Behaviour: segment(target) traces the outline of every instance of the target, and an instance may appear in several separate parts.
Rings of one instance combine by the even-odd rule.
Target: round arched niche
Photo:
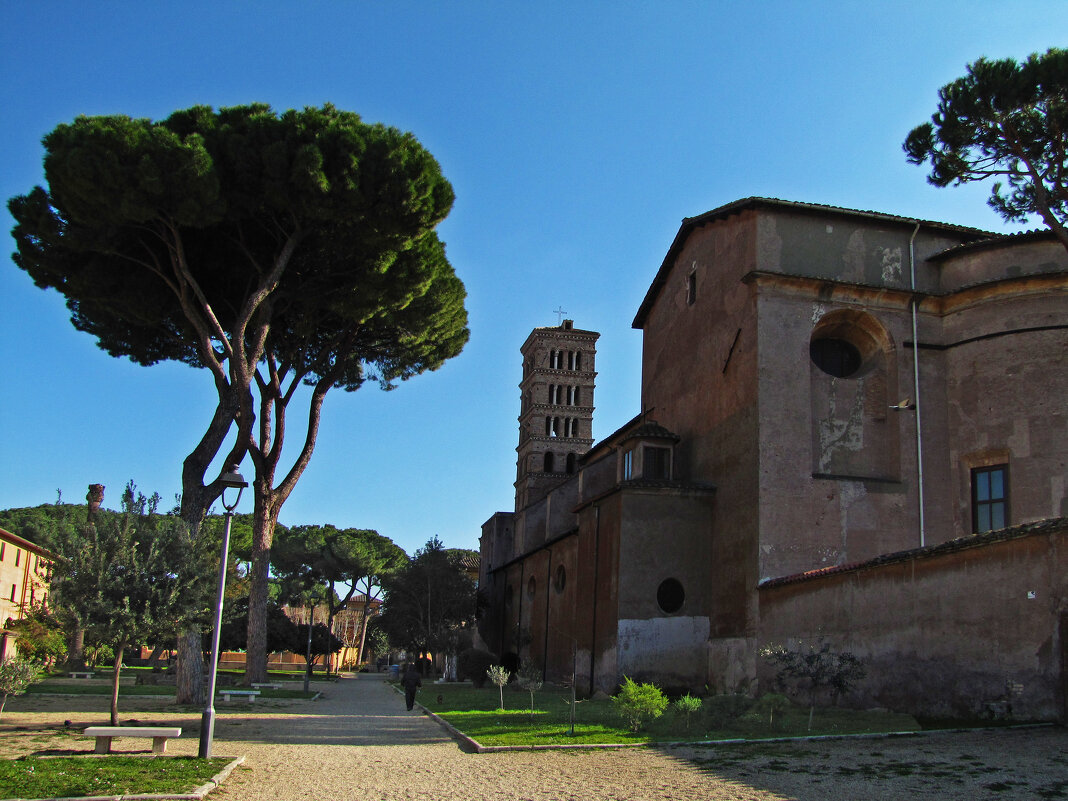
[[[823,372],[836,378],[858,378],[864,376],[879,364],[881,356],[893,348],[892,343],[886,330],[874,316],[864,311],[844,309],[830,312],[822,317],[811,332],[809,353],[812,363]]]

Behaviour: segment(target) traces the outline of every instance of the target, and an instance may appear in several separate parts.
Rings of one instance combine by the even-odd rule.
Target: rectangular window
[[[13,584],[12,587],[10,599],[13,603],[15,601],[16,597],[16,584]]]
[[[0,542],[0,562],[2,562],[4,557],[4,553],[6,545],[6,543],[4,543]]]
[[[687,305],[692,305],[696,302],[697,284],[696,271],[692,271],[688,276],[687,285]]]
[[[15,567],[19,566],[20,562],[21,553],[21,549],[16,548],[15,553]]]
[[[1008,468],[1005,464],[972,469],[972,502],[973,532],[978,533],[1005,528],[1008,524]]]
[[[643,456],[643,477],[650,479],[659,479],[663,480],[670,479],[670,448],[645,446]]]
[[[634,453],[633,450],[628,450],[623,455],[623,480],[628,480],[632,478],[633,474],[633,457]]]

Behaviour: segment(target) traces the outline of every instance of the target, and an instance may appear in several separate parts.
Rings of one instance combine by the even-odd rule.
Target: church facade
[[[1063,719],[1068,688],[1068,255],[1049,232],[1002,236],[954,225],[802,203],[750,197],[684,221],[633,320],[644,336],[640,414],[599,443],[591,440],[596,333],[563,325],[535,330],[524,344],[515,511],[495,513],[482,527],[480,587],[487,604],[479,629],[490,650],[536,661],[550,680],[574,679],[584,692],[613,691],[624,675],[676,689],[758,693],[771,676],[759,653],[766,645],[823,642],[865,658],[869,671],[852,702],[931,714],[978,714],[1011,706],[1019,716]]]

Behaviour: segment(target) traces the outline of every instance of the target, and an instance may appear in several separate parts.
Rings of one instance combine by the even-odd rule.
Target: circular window
[[[859,349],[850,342],[843,339],[833,338],[811,340],[810,347],[810,356],[815,365],[829,375],[840,378],[846,378],[855,374],[861,368],[862,358]]]
[[[663,581],[658,588],[657,593],[657,601],[658,605],[662,611],[668,614],[674,613],[680,610],[685,600],[685,592],[681,583],[677,579],[669,578]]]
[[[527,587],[527,594],[528,598],[534,598],[536,590],[536,581],[534,577],[531,577],[528,582]]]
[[[562,593],[566,585],[566,572],[565,568],[562,564],[557,567],[554,584],[555,589],[558,593]]]

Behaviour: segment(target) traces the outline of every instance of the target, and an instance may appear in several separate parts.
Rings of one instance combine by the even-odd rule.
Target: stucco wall
[[[1004,703],[1011,703],[1013,716],[1026,719],[1054,719],[1064,715],[1065,636],[1068,613],[1068,521],[1062,519],[1036,527],[1032,533],[972,547],[956,547],[960,541],[940,546],[946,550],[896,560],[888,563],[761,589],[760,644],[795,644],[799,638],[813,643],[823,637],[837,650],[848,650],[868,660],[868,675],[849,702],[857,706],[883,706],[916,714],[966,716],[1005,714]],[[768,686],[774,676],[768,665],[759,663],[762,686]],[[1006,696],[1006,684],[1011,684],[1011,697]]]

